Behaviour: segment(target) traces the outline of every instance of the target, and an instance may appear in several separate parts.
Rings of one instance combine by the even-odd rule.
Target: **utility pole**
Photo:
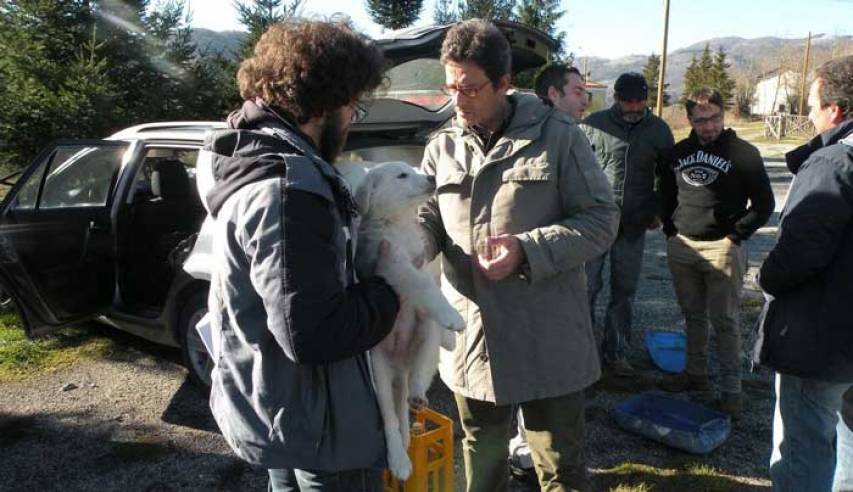
[[[657,100],[656,113],[659,118],[662,114],[664,100],[664,88],[665,74],[667,59],[667,41],[668,35],[669,13],[670,0],[665,0],[664,19],[664,28],[662,41],[661,58],[658,83],[657,88]]]
[[[803,61],[803,65],[801,77],[800,99],[799,104],[799,115],[803,115],[805,109],[806,97],[806,81],[808,70],[811,36],[810,31],[807,38]]]

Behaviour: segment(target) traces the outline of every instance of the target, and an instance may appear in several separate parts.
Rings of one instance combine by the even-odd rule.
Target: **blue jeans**
[[[270,478],[268,492],[383,492],[383,469],[361,469],[333,472],[313,471],[294,469],[268,469]]]
[[[631,336],[632,314],[632,306],[640,276],[642,266],[646,229],[626,233],[620,226],[620,231],[610,250],[586,263],[587,284],[593,325],[595,324],[595,306],[597,297],[603,287],[602,274],[604,263],[609,254],[610,261],[610,298],[606,311],[604,322],[604,334],[601,351],[604,363],[612,363],[618,359],[624,358]]]
[[[821,492],[853,490],[853,432],[841,419],[842,396],[853,384],[827,382],[801,378],[783,374],[776,374],[776,389],[777,397],[773,430],[773,450],[770,463],[770,474],[773,484],[773,490],[779,492]]]

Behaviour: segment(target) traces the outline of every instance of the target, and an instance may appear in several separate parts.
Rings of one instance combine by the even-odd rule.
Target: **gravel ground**
[[[234,457],[218,432],[206,404],[205,395],[189,382],[176,352],[103,328],[92,328],[117,340],[122,349],[108,360],[83,361],[61,372],[37,375],[23,382],[0,384],[0,490],[126,491],[265,490],[266,472],[249,466]],[[766,470],[770,452],[773,393],[769,373],[749,374],[744,388],[749,399],[743,417],[735,423],[729,440],[707,457],[695,457],[621,431],[610,416],[611,409],[633,393],[651,389],[659,376],[642,348],[642,329],[683,327],[670,281],[660,233],[648,234],[644,269],[635,308],[635,332],[629,360],[642,371],[636,379],[605,378],[589,402],[586,450],[597,491],[619,482],[611,468],[626,461],[666,468],[681,468],[692,463],[706,463],[725,475],[726,490],[762,490],[769,486]],[[773,244],[777,213],[770,223],[748,242],[751,274]],[[429,394],[434,409],[453,417],[457,414],[450,394],[438,380]],[[752,327],[760,297],[748,283],[743,324],[745,338],[752,340]],[[767,163],[779,205],[787,187],[788,173],[778,161]],[[457,424],[456,467],[457,490],[462,483]],[[714,393],[683,395],[699,402],[711,402]],[[529,490],[521,483],[513,483],[513,491]],[[642,474],[634,474],[631,483],[643,480]],[[654,490],[669,490],[663,482]],[[607,298],[600,299],[600,309]]]

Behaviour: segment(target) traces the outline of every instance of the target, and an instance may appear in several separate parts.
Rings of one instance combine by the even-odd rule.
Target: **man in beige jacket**
[[[452,126],[433,135],[425,151],[422,170],[436,178],[436,197],[422,210],[421,219],[434,253],[442,253],[442,289],[466,320],[468,328],[457,336],[455,351],[441,353],[440,376],[455,394],[464,435],[463,446],[468,491],[491,492],[508,489],[507,446],[515,404],[521,407],[539,481],[543,490],[588,490],[583,452],[584,403],[582,391],[600,377],[598,355],[591,327],[583,263],[605,251],[616,236],[619,215],[609,185],[592,152],[587,139],[569,117],[542,104],[534,95],[507,94],[510,84],[510,47],[496,26],[476,18],[451,27],[441,48],[446,77],[445,91],[453,96],[457,114]]]

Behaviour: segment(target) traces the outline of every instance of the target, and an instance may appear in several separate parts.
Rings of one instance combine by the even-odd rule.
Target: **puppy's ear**
[[[376,174],[368,173],[361,182],[355,193],[355,199],[359,208],[361,215],[365,217],[370,215],[371,199],[372,194],[376,186]]]

